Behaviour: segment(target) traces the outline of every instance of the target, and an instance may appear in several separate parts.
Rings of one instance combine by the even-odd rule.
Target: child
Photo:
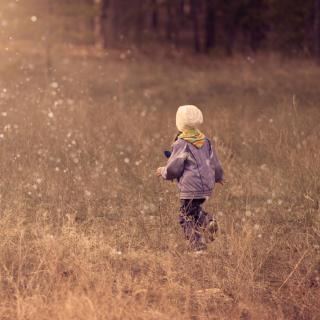
[[[177,139],[174,143],[172,153],[165,167],[159,167],[156,171],[156,175],[168,180],[172,180],[177,179],[180,192],[181,207],[180,210],[179,222],[183,229],[186,237],[189,241],[192,248],[197,251],[202,250],[206,248],[205,240],[202,234],[207,233],[212,241],[213,236],[217,231],[217,223],[213,216],[203,211],[201,205],[211,196],[215,183],[224,183],[223,176],[223,170],[217,156],[214,148],[209,139],[197,129],[203,122],[203,116],[201,110],[195,106],[189,105],[179,107],[176,116],[176,125],[180,133]]]

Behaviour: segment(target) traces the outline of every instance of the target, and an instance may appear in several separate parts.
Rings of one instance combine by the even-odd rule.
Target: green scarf
[[[183,131],[179,136],[179,138],[184,140],[192,144],[199,149],[202,148],[205,143],[205,135],[197,129],[188,129],[190,130]]]

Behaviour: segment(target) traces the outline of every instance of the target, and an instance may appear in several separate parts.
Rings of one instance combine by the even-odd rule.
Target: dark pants
[[[186,237],[189,241],[192,248],[195,249],[201,249],[206,246],[204,234],[208,231],[210,232],[209,238],[212,242],[213,238],[213,233],[217,232],[217,225],[212,214],[207,213],[200,207],[205,201],[205,199],[185,199],[181,201],[181,205],[179,219],[180,224],[183,230]],[[209,230],[207,230],[209,226]]]

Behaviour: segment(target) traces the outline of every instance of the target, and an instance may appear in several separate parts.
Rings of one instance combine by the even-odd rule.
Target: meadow
[[[311,61],[270,55],[253,57],[237,56],[230,58],[209,57],[195,58],[188,54],[164,54],[160,52],[151,57],[140,52],[112,50],[99,55],[84,49],[57,48],[52,51],[52,71],[48,73],[44,51],[35,43],[31,46],[10,46],[0,53],[0,141],[1,167],[0,200],[0,318],[4,320],[19,319],[85,319],[150,319],[311,319],[320,319],[320,125],[320,68]],[[205,121],[202,130],[216,142],[217,150],[225,171],[227,182],[224,187],[218,186],[205,208],[217,216],[221,232],[204,255],[191,254],[178,224],[179,203],[175,184],[159,180],[154,174],[156,168],[166,162],[161,152],[170,147],[175,131],[175,111],[181,104],[196,104],[203,110]]]

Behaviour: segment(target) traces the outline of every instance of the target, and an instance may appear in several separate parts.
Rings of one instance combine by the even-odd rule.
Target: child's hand
[[[160,177],[161,175],[162,177],[162,172],[164,168],[165,167],[159,167],[158,169],[157,167],[156,174],[155,172],[156,176]]]

